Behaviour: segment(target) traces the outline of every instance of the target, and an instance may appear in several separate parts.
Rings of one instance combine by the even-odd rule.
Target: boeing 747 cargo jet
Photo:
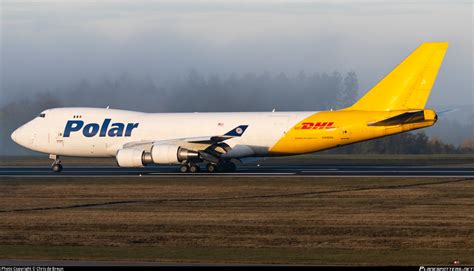
[[[242,158],[250,157],[283,156],[310,153],[431,126],[438,120],[435,110],[424,108],[448,46],[447,42],[428,42],[421,45],[382,80],[350,107],[335,111],[305,112],[194,113],[145,113],[104,108],[56,108],[43,111],[35,118],[14,131],[10,136],[16,143],[32,150],[48,154],[53,161],[52,168],[56,173],[63,170],[59,156],[96,157],[115,157],[119,167],[143,167],[149,164],[178,164],[182,172],[198,172],[201,164],[206,164],[208,172],[236,170],[235,162]]]

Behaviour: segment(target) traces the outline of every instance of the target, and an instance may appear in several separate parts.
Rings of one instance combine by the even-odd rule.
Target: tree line
[[[250,73],[240,75],[232,74],[227,76],[215,75],[205,76],[192,69],[185,76],[157,82],[149,78],[137,78],[126,73],[113,79],[88,80],[84,79],[60,88],[46,89],[33,94],[26,95],[26,90],[16,90],[20,95],[0,107],[0,155],[32,154],[11,141],[10,135],[13,130],[48,108],[72,106],[107,107],[150,112],[203,112],[256,111],[295,111],[336,110],[349,106],[355,102],[358,95],[358,81],[356,73],[352,71],[344,73],[337,72],[307,74],[303,71],[293,75],[282,73],[275,74],[264,72],[260,74]],[[341,153],[456,153],[472,152],[472,146],[467,141],[465,146],[455,146],[443,143],[439,140],[429,138],[423,133],[407,133],[352,145],[330,151]]]
[[[466,139],[461,145],[456,146],[452,144],[447,144],[436,138],[430,138],[422,131],[420,132],[411,132],[394,135],[372,140],[349,145],[327,151],[324,153],[335,154],[467,154],[474,153],[474,140],[470,139]]]

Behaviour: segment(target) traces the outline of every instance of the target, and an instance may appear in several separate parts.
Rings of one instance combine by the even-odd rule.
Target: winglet
[[[225,134],[223,135],[226,136],[234,137],[238,137],[242,136],[246,129],[247,129],[248,125],[241,125],[237,127],[236,127]]]

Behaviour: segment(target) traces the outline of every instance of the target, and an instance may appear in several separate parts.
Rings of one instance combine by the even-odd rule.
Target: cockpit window
[[[39,113],[39,117],[44,118],[45,117],[45,113],[41,113],[40,115]]]

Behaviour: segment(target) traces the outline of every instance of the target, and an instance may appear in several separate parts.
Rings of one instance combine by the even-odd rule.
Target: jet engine
[[[198,152],[186,149],[176,145],[164,144],[153,144],[151,151],[151,156],[154,164],[179,164],[180,162],[194,158],[198,158],[199,156]]]
[[[143,159],[145,154],[144,150],[137,149],[131,148],[124,148],[117,151],[116,158],[117,162],[120,167],[144,167]]]

